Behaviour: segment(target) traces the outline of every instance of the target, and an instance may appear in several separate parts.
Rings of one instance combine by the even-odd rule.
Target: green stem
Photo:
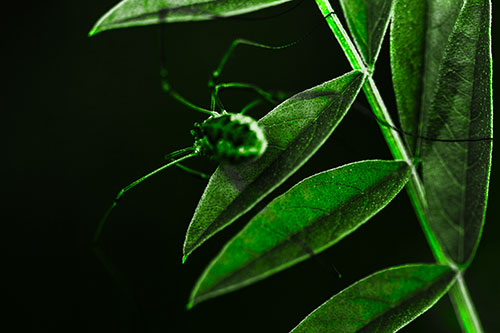
[[[395,159],[402,159],[412,166],[412,176],[406,187],[409,197],[436,261],[450,266],[458,272],[457,282],[450,290],[450,296],[455,307],[456,313],[464,332],[483,332],[482,328],[462,275],[455,263],[447,257],[426,219],[425,213],[426,203],[423,185],[412,160],[398,132],[386,125],[379,124],[383,135],[392,154]],[[369,77],[363,88],[365,95],[376,117],[389,125],[395,127],[372,76],[373,68],[367,68],[363,60],[340,21],[330,4],[327,0],[315,0],[320,10],[347,57],[353,69],[362,70]]]
[[[479,332],[483,332],[483,328],[478,316],[473,302],[468,291],[462,272],[458,272],[457,280],[450,290],[449,294],[457,315],[460,319],[459,321],[463,331],[469,333]]]

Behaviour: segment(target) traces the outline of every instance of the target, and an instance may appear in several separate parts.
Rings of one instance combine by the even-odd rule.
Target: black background
[[[159,84],[159,29],[155,26],[116,30],[88,38],[87,34],[97,19],[115,4],[115,0],[24,3],[5,13],[2,52],[6,103],[3,108],[7,146],[2,186],[6,197],[2,231],[5,259],[2,297],[8,310],[2,324],[17,332],[53,332],[57,330],[87,332],[286,332],[326,299],[361,278],[383,268],[399,264],[434,261],[422,232],[404,192],[362,228],[319,256],[322,261],[335,264],[342,273],[341,280],[312,259],[246,288],[200,304],[188,312],[184,308],[190,291],[199,275],[225,242],[241,228],[269,199],[199,248],[181,265],[183,238],[193,212],[206,183],[174,168],[142,184],[124,197],[105,228],[102,245],[107,256],[120,273],[120,282],[112,278],[87,245],[100,217],[120,188],[162,164],[164,154],[193,144],[189,132],[194,122],[203,120],[204,116],[182,106],[163,93]],[[180,92],[196,104],[208,106],[207,78],[233,39],[241,37],[273,45],[282,45],[299,38],[321,23],[321,16],[312,1],[306,1],[299,8],[283,16],[261,21],[226,20],[168,25],[166,40],[170,83]],[[343,74],[351,69],[326,24],[322,24],[312,35],[294,47],[279,51],[269,51],[242,47],[229,62],[221,80],[251,82],[265,88],[297,92]],[[389,159],[390,155],[375,122],[352,109],[331,138],[309,162],[274,193],[271,198],[313,173],[358,160],[377,158]],[[493,332],[498,326],[498,258],[500,254],[497,237],[499,233],[498,173],[493,163],[489,202],[483,237],[474,262],[467,271],[466,279],[486,331]],[[407,332],[454,332],[460,329],[448,297],[444,297],[436,306],[401,331]],[[386,40],[374,77],[390,110],[395,111],[388,60],[388,44]],[[253,96],[247,93],[228,91],[221,96],[228,110],[237,110]],[[189,164],[209,172],[216,166],[198,158]],[[250,15],[256,18],[280,12],[287,7],[278,7]],[[251,113],[258,118],[271,108],[267,105]],[[367,105],[361,93],[357,101]]]

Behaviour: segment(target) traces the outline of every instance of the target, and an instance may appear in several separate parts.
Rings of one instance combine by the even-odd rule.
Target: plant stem
[[[409,197],[436,261],[450,266],[457,271],[457,281],[450,289],[450,296],[463,331],[468,332],[483,332],[480,322],[469,294],[462,274],[454,262],[447,257],[426,219],[425,213],[426,207],[426,202],[423,184],[415,168],[412,160],[398,132],[386,125],[379,124],[383,135],[392,154],[395,159],[402,159],[412,166],[412,176],[406,187]],[[368,78],[362,89],[377,119],[382,119],[386,124],[395,127],[372,76],[373,69],[366,66],[363,60],[340,21],[330,4],[327,0],[315,0],[320,10],[347,57],[353,69],[362,70]]]
[[[394,124],[391,118],[369,70],[364,63],[359,53],[355,47],[336,14],[331,14],[326,19],[328,24],[346,54],[353,69],[357,69],[363,71],[368,77],[367,81],[363,87],[365,95],[377,119],[381,119],[390,126],[379,124],[383,135],[394,158],[404,160],[413,167],[411,180],[407,186],[408,193],[421,223],[434,255],[438,262],[449,264],[451,261],[447,259],[434,234],[428,225],[425,219],[425,212],[426,202],[422,183],[413,165],[414,165],[398,132],[392,128]],[[328,0],[315,0],[323,15],[327,15],[333,12],[333,8],[329,4]]]
[[[457,280],[450,290],[449,294],[453,304],[455,308],[456,313],[460,316],[460,322],[463,332],[483,332],[483,329],[474,305],[470,297],[462,272],[458,272]]]

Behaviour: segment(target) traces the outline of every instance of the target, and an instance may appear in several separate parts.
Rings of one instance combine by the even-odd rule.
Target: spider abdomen
[[[263,154],[267,147],[267,141],[263,130],[253,118],[240,114],[224,113],[217,116],[212,116],[200,124],[196,123],[195,128],[192,132],[195,138],[194,148],[199,151],[201,156],[205,156],[220,162],[226,162],[232,164],[237,164],[254,160],[258,158]]]

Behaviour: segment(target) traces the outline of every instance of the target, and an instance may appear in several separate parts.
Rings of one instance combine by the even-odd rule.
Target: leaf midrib
[[[277,152],[276,156],[261,173],[246,185],[245,190],[250,187],[261,178],[262,174],[274,163],[278,160],[278,158],[287,152],[290,146],[297,141],[302,138],[302,134],[307,131],[313,126],[317,126],[316,121],[319,118],[337,101],[336,97],[340,97],[338,101],[338,105],[335,111],[336,115],[343,104],[344,94],[351,89],[351,87],[358,81],[354,79],[346,85],[343,91],[345,93],[335,94],[329,103],[320,111],[316,117],[310,117],[316,120],[306,125],[297,137],[288,144],[285,149],[279,147],[281,151]],[[236,201],[245,191],[238,191],[238,193],[226,207],[213,221],[202,233],[197,239],[205,241],[207,239],[213,234],[223,229],[228,224],[234,221],[249,211],[261,200],[275,189],[279,185],[284,182],[284,178],[281,181],[259,196],[257,200],[226,222],[225,221],[219,222],[220,217],[224,211]],[[304,160],[292,169],[288,175],[289,176],[292,174],[306,162]],[[198,243],[190,249],[187,253],[191,252],[202,243]],[[334,128],[335,129],[340,121],[338,121]],[[302,154],[299,158],[303,160]],[[309,145],[311,140],[310,140],[308,144]]]
[[[259,256],[252,259],[236,270],[232,272],[232,274],[224,278],[215,284],[209,291],[201,296],[205,298],[213,293],[217,293],[218,291],[226,289],[228,287],[216,288],[232,277],[257,261],[272,254],[274,249],[285,246],[293,238],[316,226],[324,220],[331,217],[332,213],[329,214],[322,216],[314,220],[314,222],[295,232],[290,234],[288,237],[280,241],[277,246],[275,246],[265,251]],[[369,195],[375,191],[380,186],[390,181],[392,177],[404,172],[404,168],[399,168],[396,172],[384,178],[379,182],[378,182],[361,193],[355,194],[345,202],[335,207],[335,210],[343,210],[347,206],[364,195]],[[300,261],[309,254],[305,253],[303,255],[274,268],[272,270],[264,272],[258,275],[253,276],[247,280],[255,281],[270,271],[272,273],[288,267],[296,262]],[[315,255],[325,249],[323,248],[335,245],[335,241],[332,245],[331,242],[320,248],[319,248],[317,253],[314,253],[314,249],[311,249]],[[231,286],[232,288],[246,283],[243,281]],[[219,255],[216,260],[223,256]],[[346,235],[339,235],[340,238]],[[373,215],[367,217],[368,219]],[[338,242],[341,239],[337,239]]]

